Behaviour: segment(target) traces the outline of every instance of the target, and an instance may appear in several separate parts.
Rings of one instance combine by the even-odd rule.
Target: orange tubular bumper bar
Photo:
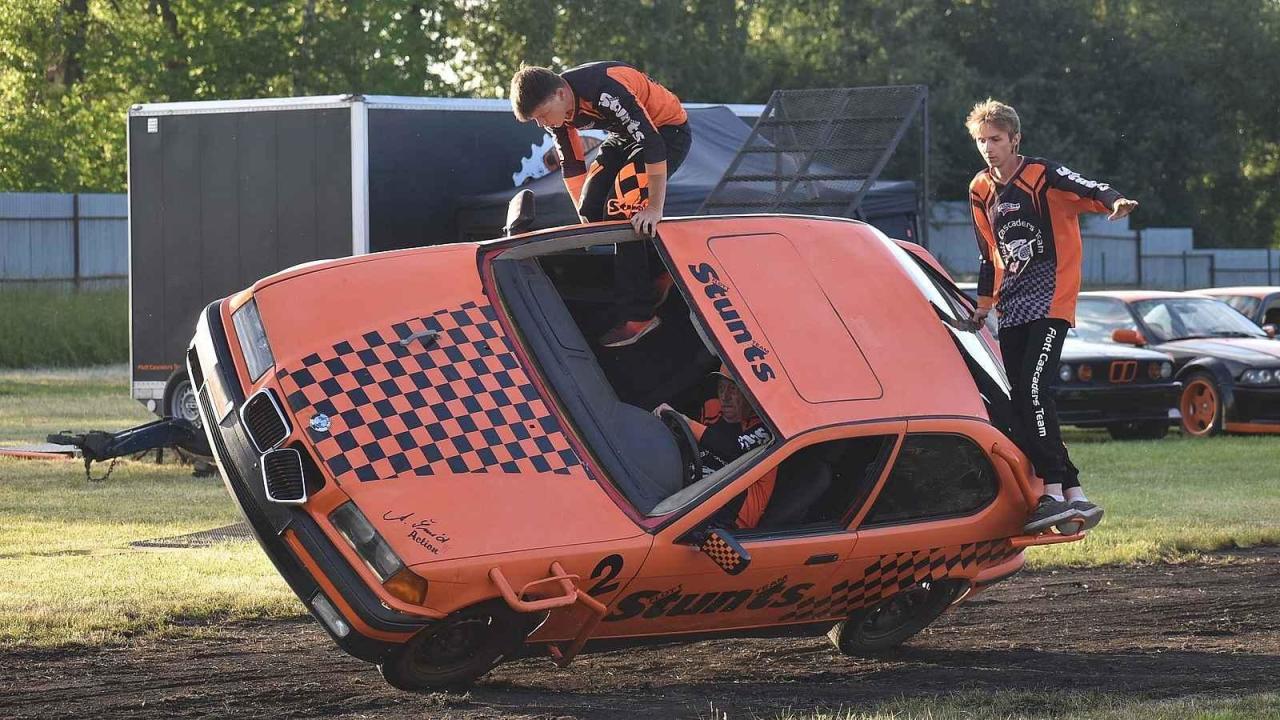
[[[490,568],[489,576],[510,608],[517,612],[528,613],[547,611],[580,603],[586,607],[590,614],[566,649],[551,645],[550,650],[555,663],[562,667],[567,666],[580,651],[605,615],[607,607],[577,587],[575,582],[580,576],[567,574],[559,562],[552,562],[550,568],[551,576],[525,584],[519,592],[515,592],[499,567]],[[562,595],[536,600],[525,600],[521,599],[531,587],[549,583],[559,583]]]
[[[1032,536],[1019,536],[1007,538],[1009,543],[1013,548],[1021,549],[1026,547],[1073,542],[1083,539],[1087,534],[1087,530],[1068,535],[1048,533]]]
[[[1009,468],[1017,481],[1026,501],[1028,509],[1034,509],[1039,499],[1033,491],[1027,471],[1020,458],[997,442],[992,445],[991,452],[1003,461]]]

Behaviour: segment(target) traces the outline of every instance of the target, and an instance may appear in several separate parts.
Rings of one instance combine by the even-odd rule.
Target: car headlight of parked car
[[[1155,362],[1149,363],[1147,370],[1149,379],[1154,380],[1171,378],[1173,369],[1172,363],[1165,361],[1163,362]]]
[[[1280,369],[1267,369],[1253,369],[1247,370],[1242,374],[1240,379],[1243,384],[1258,385],[1280,385]]]
[[[1069,382],[1073,379],[1073,374],[1071,366],[1066,364],[1061,364],[1059,367],[1058,374],[1061,381],[1065,382]]]

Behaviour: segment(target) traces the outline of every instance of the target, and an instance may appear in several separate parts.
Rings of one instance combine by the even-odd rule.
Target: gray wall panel
[[[239,258],[242,252],[239,225],[239,190],[238,155],[235,151],[238,141],[239,118],[234,114],[213,114],[187,118],[186,122],[199,123],[201,130],[199,153],[202,179],[199,198],[201,209],[201,242],[196,254],[200,271],[198,278],[192,278],[201,286],[201,297],[204,304],[237,291],[248,285],[239,273]]]
[[[352,250],[351,165],[350,119],[351,111],[345,108],[316,111],[315,155],[317,221],[316,227],[317,258],[335,258],[350,255]]]
[[[277,263],[281,268],[316,259],[319,255],[316,233],[317,223],[315,113],[284,112],[276,114],[278,139],[276,155],[277,177],[277,253]]]
[[[252,281],[268,275],[278,268],[277,209],[276,112],[240,113],[238,133],[239,236],[240,240],[239,276]]]

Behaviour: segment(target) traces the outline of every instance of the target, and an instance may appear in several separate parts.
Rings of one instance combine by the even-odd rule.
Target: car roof
[[[920,282],[933,289],[923,270],[893,241],[865,223],[834,218],[763,216],[685,218],[662,223],[660,242],[672,258],[675,273],[745,389],[759,402],[764,413],[785,436],[833,424],[907,417],[956,416],[986,418],[985,407],[953,337],[921,290]],[[764,365],[775,375],[761,380]]]
[[[1153,290],[1110,290],[1106,291],[1091,291],[1079,293],[1081,298],[1097,297],[1118,299],[1128,303],[1145,300],[1167,298],[1180,298],[1187,297],[1188,293],[1180,292]]]
[[[1210,295],[1232,295],[1247,296],[1257,298],[1263,298],[1272,294],[1280,293],[1280,286],[1235,286],[1233,287],[1221,287],[1207,288],[1189,291],[1188,292]]]

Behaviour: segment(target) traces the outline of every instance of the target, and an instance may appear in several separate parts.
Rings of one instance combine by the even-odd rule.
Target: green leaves
[[[131,103],[347,93],[503,97],[511,74],[524,63],[564,68],[592,60],[617,59],[639,66],[688,101],[762,103],[778,88],[924,83],[931,89],[932,185],[940,199],[961,199],[980,161],[961,123],[972,103],[993,95],[1018,107],[1026,124],[1025,152],[1062,161],[1092,177],[1105,178],[1143,203],[1135,225],[1195,224],[1202,244],[1255,245],[1280,241],[1280,127],[1275,118],[1280,90],[1280,5],[1273,0],[1209,3],[1198,0],[651,0],[612,3],[595,0],[422,0],[11,0],[0,5],[0,190],[125,190],[124,117]],[[908,172],[915,168],[906,145],[890,171]]]

